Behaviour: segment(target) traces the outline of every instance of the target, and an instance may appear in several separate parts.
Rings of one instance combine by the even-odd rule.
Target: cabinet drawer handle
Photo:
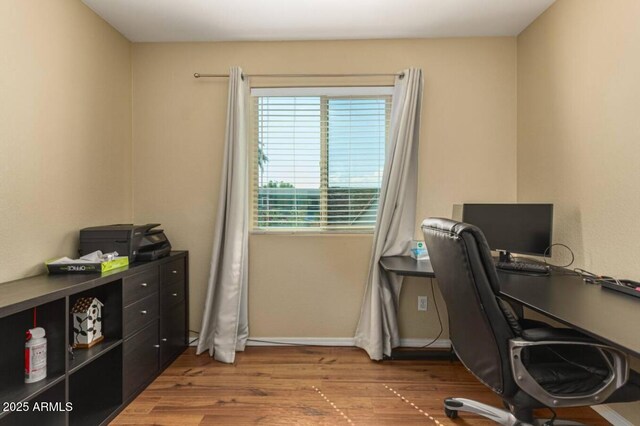
[[[162,338],[162,340],[161,338],[162,342],[167,342],[167,338]]]
[[[172,270],[173,275],[174,274],[177,274],[177,270]]]
[[[140,311],[141,315],[145,315],[147,314],[147,310],[142,310]]]
[[[145,283],[141,283],[141,287],[147,287],[148,285],[146,282]]]
[[[178,293],[172,293],[173,298],[174,297],[177,297],[178,295]]]
[[[157,345],[153,345],[154,348],[160,348],[160,345],[156,344]]]

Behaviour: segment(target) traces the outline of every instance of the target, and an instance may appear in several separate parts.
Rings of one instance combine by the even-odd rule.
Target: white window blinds
[[[254,126],[253,228],[257,230],[316,230],[337,231],[372,230],[375,224],[389,122],[391,97],[391,88],[382,87],[302,88],[256,89],[252,90]]]

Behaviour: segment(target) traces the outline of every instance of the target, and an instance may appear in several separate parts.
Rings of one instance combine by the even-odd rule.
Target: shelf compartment
[[[13,402],[17,403],[31,400],[46,392],[51,388],[64,381],[65,377],[63,373],[54,376],[50,376],[40,381],[35,383],[18,385],[13,388],[6,389],[0,396],[0,402]],[[0,411],[0,419],[5,417],[11,413]]]
[[[113,339],[117,340],[122,338],[122,280],[116,280],[69,296],[69,312],[66,314],[70,317],[68,323],[69,345],[74,345],[73,318],[70,312],[78,299],[86,297],[97,297],[102,304],[102,334],[106,340]]]
[[[30,308],[0,319],[0,336],[2,336],[2,356],[0,362],[0,402],[19,402],[33,397],[52,386],[65,374],[65,348],[66,306],[65,299],[59,299],[36,307],[36,325],[45,328],[47,343],[47,378],[35,383],[24,384],[24,360],[25,338],[27,330],[34,327],[34,309]]]
[[[64,376],[63,376],[47,383],[40,393],[29,400],[29,404],[28,411],[5,413],[6,415],[0,418],[0,426],[25,426],[40,425],[61,426],[66,425],[67,409],[65,398],[65,389]]]
[[[113,347],[91,362],[85,364],[69,376],[69,402],[73,404],[73,409],[69,414],[69,426],[75,426],[96,425],[100,424],[110,417],[122,404],[122,345],[118,344]]]
[[[106,338],[104,340],[90,348],[86,349],[82,348],[83,349],[78,348],[73,350],[73,359],[69,358],[69,373],[72,374],[89,363],[113,349],[122,343],[122,339]]]

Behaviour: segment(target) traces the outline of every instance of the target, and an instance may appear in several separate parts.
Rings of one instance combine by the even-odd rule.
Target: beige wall
[[[638,187],[640,180],[640,54],[640,3],[636,0],[559,0],[518,37],[518,201],[552,201],[556,206],[554,240],[570,245],[576,254],[576,265],[598,273],[640,280],[638,267],[640,224],[640,194]],[[640,424],[640,403],[615,407],[634,424]]]
[[[75,254],[77,247],[77,232],[80,227],[98,223],[130,221],[132,217],[131,162],[131,78],[130,43],[77,0],[38,1],[4,0],[0,4],[0,141],[0,266],[0,282],[37,274],[43,271],[43,260],[58,256]]]
[[[515,38],[477,38],[380,41],[133,44],[134,217],[136,222],[157,221],[163,224],[174,246],[191,251],[191,328],[199,329],[208,272],[224,136],[227,98],[227,81],[223,79],[193,79],[193,72],[226,73],[231,65],[240,65],[249,73],[324,73],[393,72],[410,66],[421,67],[426,75],[422,122],[417,219],[432,215],[450,216],[453,204],[465,201],[514,201],[516,197],[516,48]],[[327,236],[252,235],[250,239],[250,335],[257,337],[352,337],[356,326],[366,276],[371,240],[369,235]],[[410,279],[402,301],[401,328],[403,338],[432,337],[438,329],[432,302],[430,312],[417,314],[417,294],[430,295],[427,281]],[[302,81],[258,81],[262,84],[298,84]]]

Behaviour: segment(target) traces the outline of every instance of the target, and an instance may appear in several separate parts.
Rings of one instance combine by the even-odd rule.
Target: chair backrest
[[[475,226],[446,219],[430,218],[423,221],[422,228],[427,248],[440,290],[446,303],[449,317],[450,338],[457,355],[466,367],[480,380],[496,392],[505,396],[512,395],[518,389],[511,374],[508,342],[515,334],[498,303],[499,283],[489,247],[482,232]]]

